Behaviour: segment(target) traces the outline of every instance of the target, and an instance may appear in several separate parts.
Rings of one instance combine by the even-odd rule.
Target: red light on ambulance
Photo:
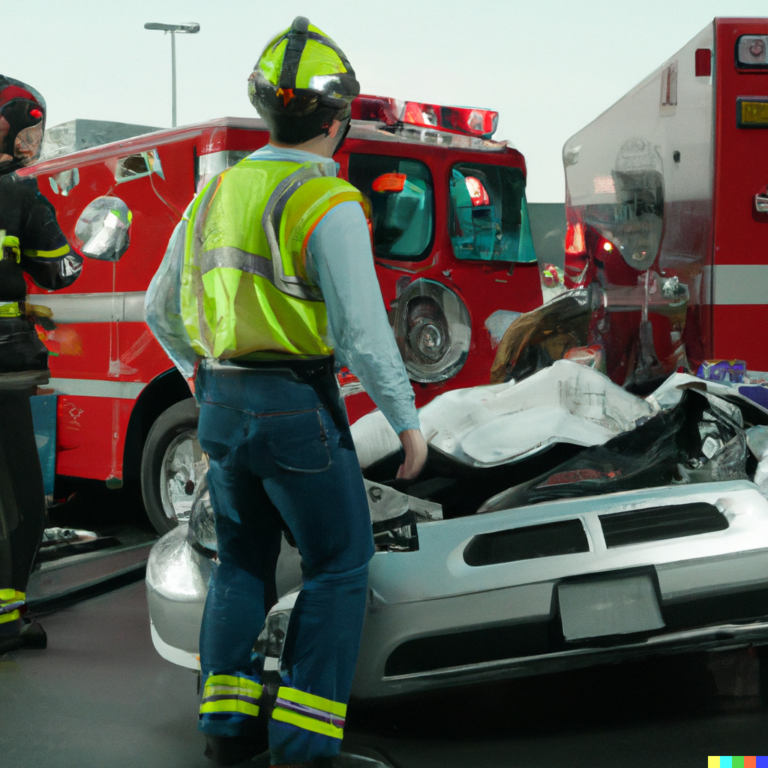
[[[584,226],[581,221],[574,223],[569,221],[567,225],[565,240],[565,253],[572,256],[585,254],[586,250]]]
[[[568,200],[566,204],[566,215],[567,225],[565,239],[565,253],[569,256],[575,256],[586,254],[585,228],[583,222],[581,213],[579,209],[570,207]]]

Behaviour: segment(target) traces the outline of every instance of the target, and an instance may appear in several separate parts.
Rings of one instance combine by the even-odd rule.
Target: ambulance
[[[170,235],[191,198],[210,178],[268,142],[268,133],[261,120],[225,118],[201,124],[155,131],[87,148],[88,136],[76,126],[59,132],[57,154],[20,173],[36,178],[42,194],[55,206],[59,224],[69,240],[86,258],[81,277],[73,287],[50,295],[30,283],[30,300],[52,308],[55,330],[41,332],[51,353],[52,389],[56,399],[56,475],[104,480],[110,488],[140,482],[146,510],[157,531],[164,533],[186,517],[207,465],[196,440],[197,409],[185,382],[169,361],[144,321],[145,292],[163,257]],[[340,173],[368,197],[376,268],[383,298],[420,407],[449,389],[487,383],[497,341],[514,318],[540,305],[541,293],[525,198],[526,170],[524,156],[504,142],[492,140],[499,114],[490,110],[449,107],[363,95],[354,101],[350,135],[336,158]],[[351,422],[375,408],[352,374],[341,371],[340,381]]]
[[[566,211],[565,287],[571,288],[600,283],[604,312],[591,332],[605,348],[608,374],[620,385],[636,380],[639,368],[647,381],[686,365],[696,369],[703,359],[740,358],[754,371],[768,371],[768,347],[764,335],[768,322],[768,19],[717,18],[620,100],[566,142],[563,153],[567,192]]]

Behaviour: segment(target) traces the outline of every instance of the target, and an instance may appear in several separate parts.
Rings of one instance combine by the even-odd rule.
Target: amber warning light
[[[498,121],[498,112],[487,109],[446,106],[408,101],[403,101],[392,98],[361,94],[352,103],[352,119],[379,121],[391,126],[401,123],[487,139],[491,138],[497,127]]]
[[[737,126],[741,128],[768,128],[768,100],[764,97],[741,97],[737,99]]]

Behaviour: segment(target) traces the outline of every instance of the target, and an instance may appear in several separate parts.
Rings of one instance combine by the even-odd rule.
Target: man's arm
[[[187,381],[194,393],[193,381],[199,356],[192,347],[181,316],[181,274],[183,263],[185,232],[188,221],[185,215],[174,230],[161,265],[151,282],[145,298],[145,312],[147,324],[171,360]]]
[[[29,196],[28,211],[21,240],[21,252],[20,265],[30,276],[37,285],[48,290],[58,290],[70,286],[80,275],[83,263],[83,257],[73,251],[58,224],[54,206],[39,193],[36,178],[18,182],[19,193]]]
[[[399,436],[406,452],[406,459],[397,476],[409,479],[419,474],[426,458],[426,444],[420,432],[413,391],[388,321],[373,263],[369,231],[361,206],[353,201],[334,207],[316,227],[309,242],[310,257],[308,267],[311,276],[316,277],[324,296],[337,359],[354,373]]]

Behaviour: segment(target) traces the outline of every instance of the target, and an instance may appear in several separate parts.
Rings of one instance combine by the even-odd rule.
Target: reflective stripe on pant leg
[[[229,675],[210,675],[205,683],[199,714],[200,720],[205,715],[213,714],[220,715],[248,715],[254,717],[259,715],[259,704],[264,687],[254,679],[249,677]]]
[[[272,715],[273,719],[306,730],[326,736],[342,740],[347,709],[347,705],[340,703],[293,688],[283,686],[279,688],[278,695]]]
[[[18,620],[21,614],[19,609],[25,605],[25,593],[12,589],[2,589],[0,592],[0,624]]]

